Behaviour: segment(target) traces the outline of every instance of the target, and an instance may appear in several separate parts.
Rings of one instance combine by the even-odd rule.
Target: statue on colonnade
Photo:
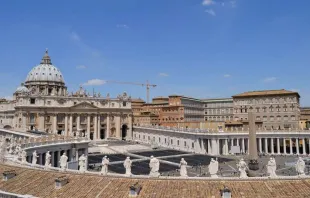
[[[66,170],[67,166],[68,156],[67,158],[66,152],[63,152],[62,156],[60,158],[60,162],[59,160],[61,170],[64,171]]]
[[[39,156],[37,154],[36,150],[33,152],[32,165],[36,165],[37,163],[37,159]]]
[[[150,174],[148,174],[152,177],[158,177],[160,176],[159,169],[160,163],[158,159],[153,156],[152,155],[150,161],[149,166],[151,170],[150,169]]]
[[[305,176],[305,171],[304,173],[305,167],[305,161],[301,158],[303,157],[299,157],[297,162],[296,163],[295,167],[296,171],[297,172],[299,176]]]
[[[218,178],[217,171],[218,173],[219,165],[217,160],[214,160],[214,158],[211,158],[210,165],[209,163],[208,169],[211,176],[211,178]]]
[[[276,172],[276,167],[277,169],[275,158],[273,157],[272,156],[268,162],[267,167],[267,173],[270,175],[268,176],[274,178],[277,177]]]
[[[237,165],[238,168],[240,173],[240,178],[246,178],[248,177],[246,172],[248,169],[248,167],[246,163],[242,157],[241,159]]]
[[[183,177],[188,177],[187,172],[187,162],[183,159],[185,158],[181,158],[180,165],[179,164],[180,170],[180,176]]]
[[[131,173],[131,169],[132,161],[130,160],[130,156],[129,158],[128,156],[124,162],[124,165],[123,163],[125,170],[126,168],[126,173],[125,174],[129,176],[133,173]]]
[[[109,158],[106,157],[108,156],[104,156],[102,160],[102,165],[101,174],[103,175],[107,175],[108,172]]]
[[[86,161],[87,159],[83,153],[79,158],[79,170],[82,174],[83,173],[86,171]]]
[[[49,169],[51,166],[51,156],[50,151],[47,151],[46,155],[45,156],[45,169]]]

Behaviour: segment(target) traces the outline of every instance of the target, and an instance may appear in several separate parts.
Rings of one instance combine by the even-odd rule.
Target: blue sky
[[[134,85],[102,84],[105,80],[136,82],[143,83],[147,80],[159,86],[151,90],[151,97],[163,95],[178,94],[201,98],[228,97],[244,91],[268,89],[286,89],[299,91],[302,105],[310,105],[309,77],[310,49],[310,0],[233,0],[121,0],[65,0],[42,1],[38,0],[25,1],[15,0],[2,0],[0,6],[0,96],[6,97],[11,95],[19,84],[24,81],[29,71],[40,62],[46,48],[48,48],[53,64],[61,70],[70,92],[77,90],[80,84],[93,84],[84,87],[91,92],[93,88],[105,95],[109,92],[113,97],[125,91],[133,97],[145,98],[146,92],[144,87]]]

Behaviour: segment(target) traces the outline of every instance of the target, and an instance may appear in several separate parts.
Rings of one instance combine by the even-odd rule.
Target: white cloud
[[[213,16],[216,16],[216,12],[215,14],[214,10],[210,9],[204,11]]]
[[[224,77],[227,78],[231,77],[231,75],[229,74],[225,74]]]
[[[232,8],[235,8],[236,6],[236,2],[237,4],[236,0],[231,0],[233,1],[230,1]]]
[[[107,82],[105,80],[97,79],[93,79],[89,80],[85,83],[82,84],[85,86],[97,86],[105,84]]]
[[[215,4],[214,0],[203,0],[202,5],[207,6],[214,4]]]
[[[119,28],[123,28],[128,29],[130,27],[128,25],[124,24],[117,24],[116,27]]]
[[[88,68],[84,65],[80,65],[76,66],[76,69],[84,69]]]
[[[276,81],[278,79],[275,77],[268,77],[264,79],[263,82],[267,83]]]
[[[71,32],[70,36],[73,41],[80,41],[81,39],[79,35],[75,32]]]
[[[159,76],[166,77],[170,76],[166,73],[159,73]]]

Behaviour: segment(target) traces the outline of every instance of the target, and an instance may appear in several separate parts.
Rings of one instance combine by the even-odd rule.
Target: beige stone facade
[[[49,133],[63,134],[69,136],[85,136],[93,140],[100,140],[109,138],[124,139],[132,139],[132,121],[131,98],[125,92],[115,98],[111,98],[109,94],[105,97],[98,94],[88,95],[82,87],[75,93],[68,93],[61,73],[56,67],[51,64],[50,58],[46,52],[42,60],[41,64],[32,69],[28,75],[25,82],[14,94],[14,100],[2,105],[0,113],[1,117],[6,117],[5,121],[12,128],[19,131],[36,130]],[[11,112],[11,117],[6,115]],[[4,123],[0,126],[4,127]]]
[[[300,115],[301,113],[300,120],[300,128],[303,129],[310,129],[310,107],[302,107],[304,108],[300,108]]]
[[[233,119],[233,99],[231,98],[219,98],[215,99],[204,99],[202,100],[204,107],[204,115],[205,121],[232,121]]]
[[[284,90],[275,90],[255,91],[242,93],[237,95],[233,96],[234,108],[234,120],[248,124],[248,112],[252,110],[255,114],[256,122],[262,122],[261,127],[268,129],[273,129],[277,130],[293,128],[299,128],[300,111],[299,108],[299,94],[296,92]]]

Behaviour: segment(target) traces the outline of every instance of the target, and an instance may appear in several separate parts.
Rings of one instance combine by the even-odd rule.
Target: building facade
[[[124,139],[131,139],[132,135],[132,120],[131,99],[125,92],[116,98],[110,98],[109,93],[106,97],[102,97],[100,93],[91,95],[87,94],[85,90],[81,87],[76,93],[68,93],[63,76],[59,69],[53,66],[47,50],[41,62],[41,63],[30,71],[26,79],[25,83],[18,87],[13,97],[13,101],[1,103],[1,107],[0,112],[2,127],[12,128],[19,131],[36,130],[52,133],[61,134],[69,136],[84,136],[94,140],[100,140],[109,138]]]
[[[304,107],[300,108],[300,128],[303,129],[310,129],[310,107]]]
[[[299,128],[300,111],[299,106],[299,100],[300,96],[297,92],[289,91],[283,89],[281,90],[274,90],[256,91],[246,92],[239,94],[233,96],[234,110],[234,120],[241,122],[245,125],[248,123],[248,112],[251,111],[255,112],[256,118],[256,123],[262,123],[257,127],[262,127],[262,128],[279,130],[293,128]]]
[[[233,120],[233,99],[231,98],[220,98],[216,99],[206,99],[202,100],[204,108],[204,117],[205,121],[229,121]]]

